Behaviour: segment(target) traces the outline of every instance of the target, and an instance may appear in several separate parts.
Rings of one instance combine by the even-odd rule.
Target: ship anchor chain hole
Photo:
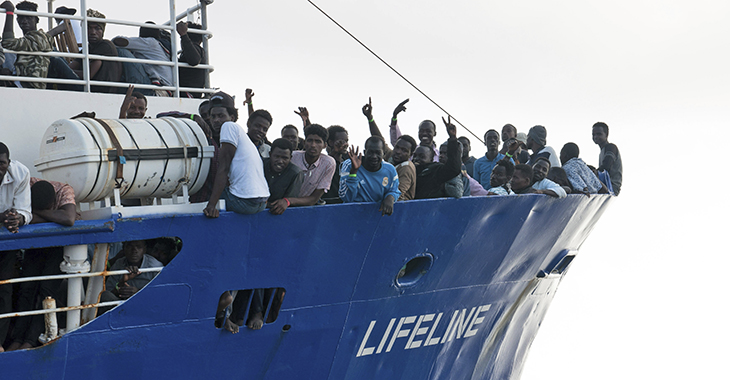
[[[425,274],[431,269],[433,262],[433,255],[429,253],[423,253],[407,261],[399,270],[395,278],[395,285],[400,288],[413,286],[422,279]]]

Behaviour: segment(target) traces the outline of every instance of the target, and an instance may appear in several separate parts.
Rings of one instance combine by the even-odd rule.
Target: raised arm
[[[309,115],[308,111],[306,107],[298,107],[298,111],[293,111],[298,115],[299,115],[303,122],[303,128],[305,128],[310,125],[311,125],[311,122],[309,118]]]
[[[342,163],[340,174],[340,180],[339,197],[346,203],[353,202],[358,193],[358,183],[357,172],[362,163],[362,156],[359,152],[359,148],[355,148],[351,146],[348,151],[348,153],[350,160]]]
[[[372,136],[376,136],[383,137],[372,115],[372,102],[369,96],[369,102],[362,107],[363,115],[368,119],[370,132]]]
[[[0,4],[0,8],[4,8],[6,12],[4,28],[2,35],[3,42],[7,39],[14,39],[13,21],[14,17],[13,18],[13,13],[15,9],[13,4],[9,1],[5,1]]]
[[[130,84],[128,88],[124,99],[122,104],[120,108],[119,119],[126,119],[127,117],[127,113],[134,99],[131,94],[134,92],[134,85]]]
[[[254,94],[252,89],[247,88],[245,91],[245,95],[246,99],[245,98],[244,104],[248,106],[247,107],[249,117],[253,114],[254,110],[252,99],[255,94]]]
[[[459,149],[458,150],[459,144],[456,134],[456,126],[450,122],[450,115],[447,120],[442,117],[442,119],[446,127],[449,136],[447,152],[448,161],[443,168],[438,174],[439,180],[445,182],[455,177],[461,173],[461,159]]]
[[[198,65],[202,60],[201,54],[198,50],[188,34],[188,27],[187,22],[180,21],[176,26],[177,32],[181,39],[181,43],[182,53],[180,59],[180,61],[187,63],[192,66]]]
[[[402,102],[394,109],[393,114],[390,125],[390,137],[391,143],[394,147],[397,141],[402,134],[398,126],[397,121],[397,117],[400,112],[405,112],[406,110],[405,104],[409,102],[409,99],[407,99]]]

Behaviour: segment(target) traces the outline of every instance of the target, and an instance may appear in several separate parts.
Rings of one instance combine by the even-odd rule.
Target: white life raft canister
[[[188,185],[190,195],[197,192],[203,185],[208,175],[211,158],[214,154],[214,147],[208,145],[206,137],[197,123],[189,119],[165,117],[157,119],[104,120],[88,118],[64,119],[55,122],[46,130],[41,143],[39,159],[34,162],[36,169],[41,172],[44,179],[67,183],[73,187],[77,202],[91,202],[113,196],[114,187],[119,187],[122,198],[169,197],[179,192],[184,184]]]

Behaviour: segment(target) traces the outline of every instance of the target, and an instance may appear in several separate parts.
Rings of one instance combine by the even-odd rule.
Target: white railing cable
[[[10,284],[27,282],[51,280],[61,280],[71,278],[89,277],[106,276],[130,274],[130,272],[126,270],[117,270],[113,271],[94,272],[52,275],[28,277],[24,277],[16,278],[0,281],[0,284]],[[163,267],[156,267],[152,268],[139,268],[139,273],[158,272],[163,271]]]
[[[20,312],[12,313],[0,314],[0,319],[16,317],[20,317],[37,315],[78,310],[81,310],[89,308],[96,308],[110,306],[115,306],[120,304],[125,301],[109,301],[107,302],[103,302],[87,305],[82,305],[70,307],[64,307],[52,309],[42,309]]]

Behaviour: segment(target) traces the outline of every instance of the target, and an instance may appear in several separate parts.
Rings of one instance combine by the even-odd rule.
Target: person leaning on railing
[[[189,22],[179,22],[176,27],[181,41],[181,47],[182,51],[178,62],[183,62],[193,66],[200,64],[206,64],[205,51],[202,46],[202,34],[188,33],[188,29],[203,29],[200,24]],[[181,87],[205,88],[206,73],[205,70],[183,67],[179,67],[179,82]],[[193,92],[185,92],[184,94],[193,98],[201,98],[203,93]]]
[[[30,188],[29,184],[30,176],[28,169],[22,164],[16,161],[11,161],[8,147],[0,141],[0,210],[2,210],[0,217],[3,226],[13,233],[18,233],[19,227],[29,223],[32,218]],[[15,267],[18,251],[0,251],[0,280],[6,280],[12,277]],[[0,314],[9,313],[12,309],[12,284],[0,285]],[[10,319],[0,319],[0,352],[4,351],[2,344],[5,340],[8,331]]]

